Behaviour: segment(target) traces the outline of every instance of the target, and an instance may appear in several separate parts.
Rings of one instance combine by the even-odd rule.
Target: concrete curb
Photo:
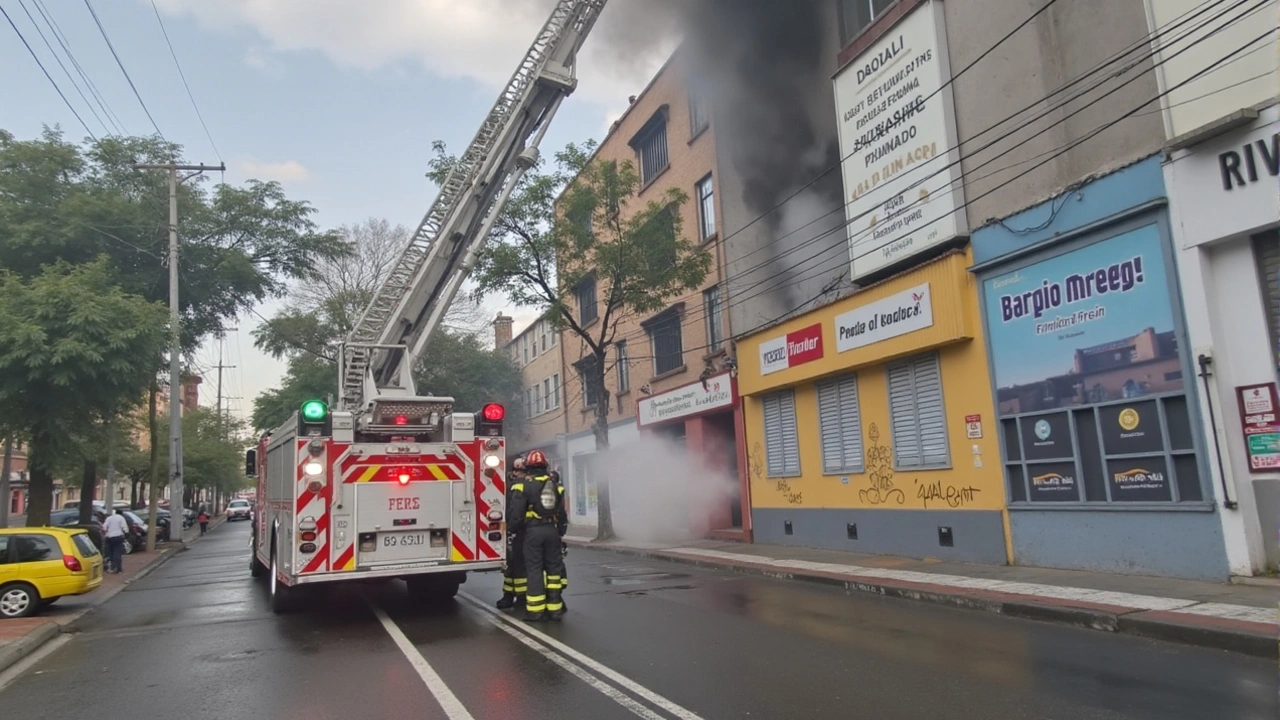
[[[37,626],[34,631],[27,633],[23,637],[12,643],[0,648],[0,672],[2,672],[37,650],[47,642],[58,636],[61,632],[60,627],[56,622],[50,621]]]
[[[1229,620],[1082,602],[1032,599],[1026,596],[982,590],[967,590],[902,581],[885,581],[877,579],[858,579],[854,576],[752,565],[725,559],[694,557],[666,551],[603,545],[588,539],[566,536],[565,541],[572,546],[605,550],[628,556],[654,558],[691,566],[729,570],[745,574],[802,581],[843,588],[848,592],[861,592],[995,613],[1013,617],[1063,624],[1104,632],[1121,633],[1275,659],[1280,656],[1280,639],[1274,629],[1264,634],[1253,628],[1256,624]]]

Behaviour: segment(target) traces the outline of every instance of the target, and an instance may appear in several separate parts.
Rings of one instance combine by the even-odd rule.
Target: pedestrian
[[[514,522],[514,516],[508,516],[507,555],[503,576],[503,594],[496,604],[499,609],[508,609],[524,604],[527,592],[527,581],[523,543],[525,538],[517,529],[520,525]],[[512,492],[519,487],[526,476],[523,457],[516,457],[512,463],[512,469],[507,478],[508,483],[506,497],[509,510],[511,504]]]
[[[122,572],[122,562],[125,538],[130,529],[122,509],[117,508],[115,513],[105,518],[102,527],[106,545],[108,559],[109,571],[118,574]]]
[[[526,566],[527,588],[524,619],[530,622],[537,622],[547,618],[558,620],[564,615],[561,580],[564,566],[562,548],[561,528],[568,528],[563,487],[548,474],[546,454],[539,450],[533,450],[525,458],[526,478],[513,489],[509,518],[518,524],[525,537],[524,548]]]
[[[198,520],[200,527],[200,535],[203,536],[206,534],[209,521],[209,515],[202,507],[198,516]]]

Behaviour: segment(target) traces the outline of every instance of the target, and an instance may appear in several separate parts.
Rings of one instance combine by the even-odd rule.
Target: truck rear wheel
[[[290,611],[293,607],[292,599],[293,589],[286,586],[278,580],[277,554],[273,545],[271,556],[271,562],[269,572],[268,582],[270,605],[273,613],[280,614]]]
[[[413,600],[430,605],[446,604],[455,598],[460,589],[460,585],[465,581],[465,573],[443,573],[442,574],[420,575],[406,578],[406,582],[410,596]]]
[[[256,551],[258,544],[256,530],[250,543],[250,569],[251,577],[258,579],[266,577],[268,570],[267,566],[260,561],[257,556]]]

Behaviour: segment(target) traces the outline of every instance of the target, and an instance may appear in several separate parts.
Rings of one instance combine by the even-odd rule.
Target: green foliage
[[[244,449],[246,442],[238,438],[239,426],[228,423],[225,417],[220,420],[215,412],[204,408],[198,408],[184,413],[182,418],[183,436],[182,456],[184,473],[183,478],[184,489],[218,489],[224,492],[232,492],[249,487],[252,483],[244,474]],[[167,467],[168,460],[167,442],[160,450],[161,467]],[[168,426],[168,414],[161,414],[161,426]]]
[[[299,409],[304,401],[311,398],[336,399],[338,389],[336,364],[307,354],[300,354],[291,358],[282,379],[280,387],[267,390],[256,397],[251,421],[254,429],[260,432],[266,432],[277,428]]]
[[[19,418],[30,441],[30,463],[32,467],[32,519],[43,520],[51,502],[51,473],[60,456],[83,450],[85,428],[115,416],[141,398],[155,374],[167,334],[165,308],[116,287],[106,258],[78,267],[59,262],[28,281],[9,271],[0,272],[0,417]]]
[[[452,396],[455,400],[455,408],[460,411],[480,411],[486,403],[495,402],[503,404],[508,411],[503,430],[508,437],[517,436],[522,424],[522,402],[523,382],[520,370],[508,354],[488,349],[477,335],[443,330],[435,336],[420,359],[415,374],[415,380],[419,393]]]
[[[38,274],[44,266],[61,260],[76,263],[106,255],[119,287],[149,299],[167,302],[169,286],[165,262],[168,252],[168,180],[165,172],[133,170],[132,162],[166,162],[181,156],[181,147],[155,138],[105,138],[82,147],[66,142],[60,132],[46,129],[39,139],[20,141],[0,130],[0,266],[28,278]],[[351,249],[336,232],[321,232],[311,218],[316,210],[304,202],[289,199],[278,183],[252,180],[243,188],[220,184],[209,190],[196,177],[179,184],[179,211],[182,246],[180,254],[180,302],[184,347],[189,353],[207,336],[265,298],[283,295],[289,280],[313,278],[320,263],[349,254]]]

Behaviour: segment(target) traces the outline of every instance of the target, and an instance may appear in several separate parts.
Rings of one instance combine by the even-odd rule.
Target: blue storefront
[[[1225,581],[1228,570],[1221,527],[1203,458],[1193,356],[1188,346],[1173,257],[1165,189],[1159,156],[1153,156],[973,232],[972,241],[999,424],[1014,557],[1016,564]]]

